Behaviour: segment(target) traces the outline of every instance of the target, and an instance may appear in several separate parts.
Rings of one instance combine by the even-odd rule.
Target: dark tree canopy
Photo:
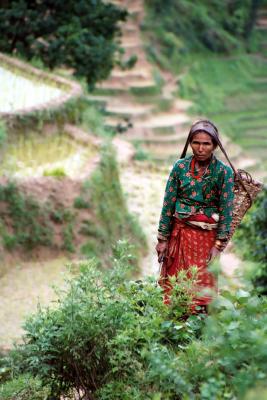
[[[25,59],[40,58],[47,67],[52,68],[63,64],[74,69],[77,76],[85,77],[90,85],[107,77],[113,65],[113,57],[117,46],[113,39],[119,31],[118,22],[126,18],[126,11],[106,2],[98,0],[0,0],[0,51],[22,55]]]

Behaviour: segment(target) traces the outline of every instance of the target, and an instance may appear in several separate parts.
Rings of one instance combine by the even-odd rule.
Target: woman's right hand
[[[166,255],[167,254],[168,242],[169,241],[158,240],[158,242],[156,246],[156,250],[158,255],[158,262],[161,263]]]

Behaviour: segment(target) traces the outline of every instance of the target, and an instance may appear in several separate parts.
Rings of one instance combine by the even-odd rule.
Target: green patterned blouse
[[[165,191],[164,201],[159,224],[159,237],[168,237],[171,230],[171,219],[174,214],[181,219],[195,214],[203,213],[210,218],[214,213],[219,214],[219,219],[217,231],[217,238],[220,239],[226,238],[229,232],[232,219],[233,204],[234,192],[233,194],[234,176],[232,169],[219,160],[213,155],[211,161],[202,177],[197,179],[192,176],[190,170],[193,156],[189,156],[178,160],[174,165],[168,179]],[[197,175],[196,169],[193,175]]]

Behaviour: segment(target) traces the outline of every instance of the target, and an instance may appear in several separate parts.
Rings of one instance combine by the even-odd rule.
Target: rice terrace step
[[[0,106],[0,116],[7,117],[16,114],[26,114],[38,110],[50,108],[56,108],[70,100],[72,98],[81,96],[82,92],[82,88],[80,84],[74,81],[70,80],[45,72],[15,58],[0,53],[0,83],[1,87]]]

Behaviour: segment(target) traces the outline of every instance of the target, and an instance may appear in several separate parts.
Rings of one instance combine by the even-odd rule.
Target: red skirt
[[[174,222],[168,246],[168,251],[162,266],[159,283],[163,287],[165,294],[164,303],[169,304],[170,302],[169,295],[172,289],[172,287],[168,279],[171,276],[177,276],[180,270],[187,270],[190,274],[190,268],[193,266],[197,267],[197,284],[193,291],[197,294],[194,297],[194,305],[207,305],[212,301],[213,297],[211,293],[217,292],[217,281],[215,277],[208,269],[208,261],[211,249],[214,245],[216,237],[216,229],[212,230],[206,230],[188,225],[180,219],[174,218]]]

